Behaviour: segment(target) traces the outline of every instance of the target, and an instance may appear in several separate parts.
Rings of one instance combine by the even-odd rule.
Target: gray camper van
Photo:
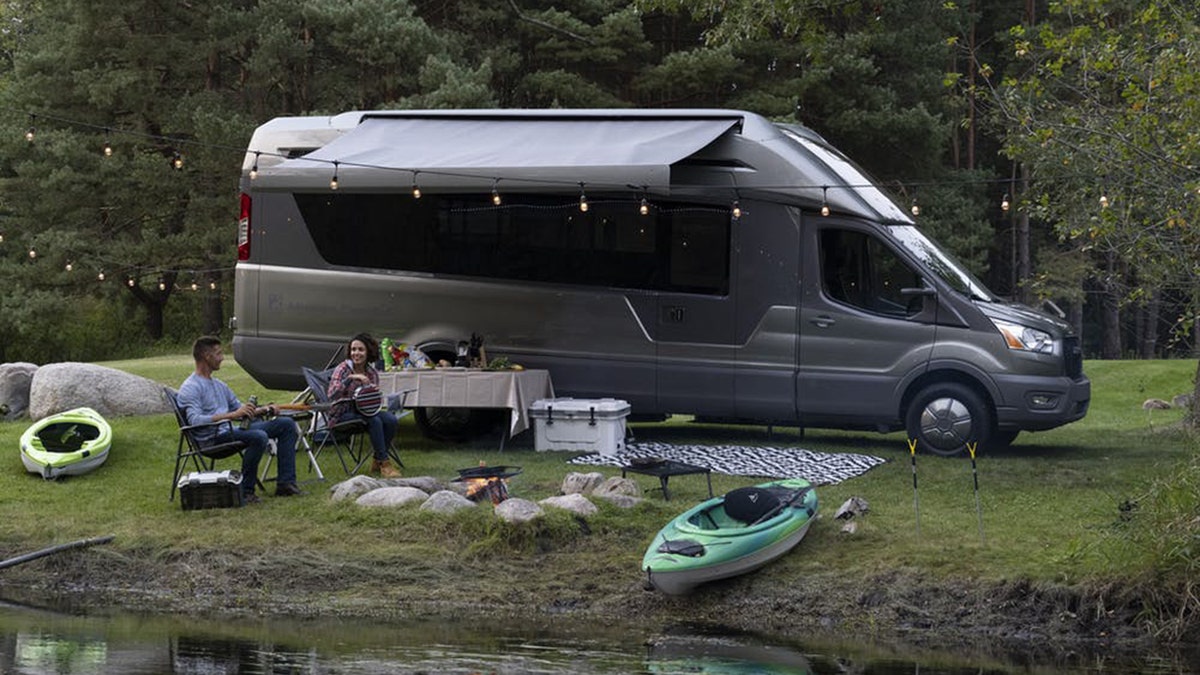
[[[687,414],[722,420],[808,427],[906,431],[925,450],[950,456],[975,441],[984,449],[1005,445],[1023,430],[1046,430],[1083,418],[1091,396],[1078,341],[1064,321],[999,299],[944,251],[852,163],[811,130],[732,110],[466,110],[362,112],[274,119],[255,131],[243,167],[233,344],[237,361],[265,387],[301,388],[300,366],[323,366],[349,335],[361,329],[417,345],[433,356],[452,357],[455,343],[475,332],[485,337],[488,354],[549,371],[559,396],[625,398],[639,417]],[[463,418],[416,411],[427,434],[452,436]]]

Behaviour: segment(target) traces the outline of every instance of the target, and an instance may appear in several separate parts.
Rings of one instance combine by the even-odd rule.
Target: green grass
[[[904,436],[810,430],[800,439],[793,430],[778,430],[769,438],[766,428],[701,425],[682,417],[657,425],[632,425],[639,440],[798,446],[821,451],[870,453],[889,460],[860,477],[818,490],[824,514],[803,544],[805,554],[784,557],[777,565],[784,575],[838,569],[857,575],[916,569],[923,576],[1073,582],[1146,574],[1171,553],[1149,540],[1134,537],[1121,505],[1134,502],[1173,524],[1172,510],[1193,508],[1162,482],[1185,476],[1197,451],[1197,440],[1181,431],[1182,410],[1143,411],[1141,401],[1192,391],[1195,361],[1088,362],[1086,370],[1093,381],[1092,409],[1084,421],[1048,432],[1022,435],[1011,449],[993,452],[983,447],[976,462],[982,518],[980,531],[970,459],[917,455],[919,530],[914,498],[912,461]],[[707,495],[702,476],[672,478],[672,502],[650,492],[644,506],[626,511],[604,504],[585,529],[564,513],[552,511],[540,525],[520,526],[499,522],[484,508],[444,517],[411,509],[375,510],[328,502],[324,489],[343,477],[333,454],[321,461],[330,480],[296,499],[272,499],[248,509],[186,512],[167,500],[178,432],[172,415],[110,419],[115,439],[108,463],[88,476],[49,483],[23,470],[17,439],[29,422],[0,423],[0,446],[9,450],[0,467],[0,558],[81,538],[115,534],[115,555],[170,560],[186,551],[229,551],[250,555],[282,552],[305,561],[313,576],[336,569],[341,578],[371,579],[380,565],[404,569],[407,593],[462,581],[461,570],[484,560],[492,577],[509,584],[528,580],[538,566],[570,559],[570,567],[539,581],[548,589],[592,586],[613,575],[634,579],[643,547],[666,520]],[[420,437],[409,416],[401,423],[400,442],[407,476],[430,475],[448,482],[460,468],[486,463],[523,466],[524,472],[511,481],[512,494],[534,500],[556,495],[567,472],[595,470],[566,464],[566,454],[533,452],[531,439],[519,437],[501,454],[495,437],[460,445],[440,444]],[[191,371],[191,357],[181,354],[103,364],[175,386]],[[295,392],[264,391],[229,358],[220,374],[242,397],[257,392],[260,401],[289,401]],[[855,535],[842,535],[832,513],[850,495],[865,498],[871,507]],[[715,492],[757,482],[752,478],[713,475]],[[479,578],[464,585],[483,595],[503,592]],[[653,478],[637,477],[644,489],[657,483]],[[1177,534],[1183,542],[1193,535],[1185,528]],[[339,593],[355,594],[353,586],[339,586]]]

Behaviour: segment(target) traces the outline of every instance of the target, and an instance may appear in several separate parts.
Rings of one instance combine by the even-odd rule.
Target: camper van
[[[677,413],[726,422],[907,432],[923,451],[953,456],[974,443],[983,451],[1009,444],[1019,432],[1051,429],[1084,417],[1091,397],[1077,335],[1060,319],[996,297],[850,161],[812,130],[734,110],[458,110],[351,112],[334,116],[275,118],[254,132],[243,165],[232,344],[237,361],[265,387],[301,389],[300,366],[323,367],[350,334],[364,330],[418,347],[433,359],[453,359],[457,343],[477,333],[490,356],[549,371],[557,396],[626,399],[638,419],[661,419]],[[417,421],[431,436],[450,437],[466,432],[467,418],[417,409]]]

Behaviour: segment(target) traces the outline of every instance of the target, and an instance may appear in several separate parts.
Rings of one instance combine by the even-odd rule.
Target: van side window
[[[909,316],[921,308],[920,297],[912,298],[901,295],[901,288],[922,287],[921,277],[880,240],[863,232],[830,228],[821,230],[820,249],[823,291],[831,299],[874,313],[899,317]]]
[[[427,194],[417,201],[407,194],[295,193],[294,198],[320,255],[331,264],[350,267],[398,270],[489,278],[718,295],[729,292],[730,213],[728,207],[661,201],[645,216],[638,211],[640,199],[591,195],[588,212],[581,212],[577,198],[546,195],[506,195],[503,206],[494,207],[488,194],[457,195]]]

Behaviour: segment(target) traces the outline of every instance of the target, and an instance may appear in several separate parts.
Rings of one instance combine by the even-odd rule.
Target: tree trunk
[[[1109,253],[1106,266],[1106,278],[1103,285],[1102,304],[1102,335],[1101,358],[1114,360],[1121,358],[1122,351],[1121,344],[1119,283],[1117,277],[1119,270],[1113,255]]]
[[[207,278],[203,301],[202,331],[204,335],[212,335],[217,336],[221,335],[223,328],[223,306],[219,281],[219,273],[213,272]]]
[[[1139,359],[1153,359],[1156,355],[1158,336],[1159,313],[1161,304],[1157,292],[1152,292],[1149,298],[1143,305],[1139,314],[1139,320],[1141,324],[1138,334],[1139,338]]]
[[[1029,304],[1029,292],[1026,282],[1031,278],[1031,233],[1029,212],[1025,209],[1020,209],[1016,219],[1017,273],[1018,283],[1016,296],[1021,302]],[[1020,183],[1022,196],[1027,193],[1029,180],[1029,169],[1023,163],[1020,168],[1021,179]]]

